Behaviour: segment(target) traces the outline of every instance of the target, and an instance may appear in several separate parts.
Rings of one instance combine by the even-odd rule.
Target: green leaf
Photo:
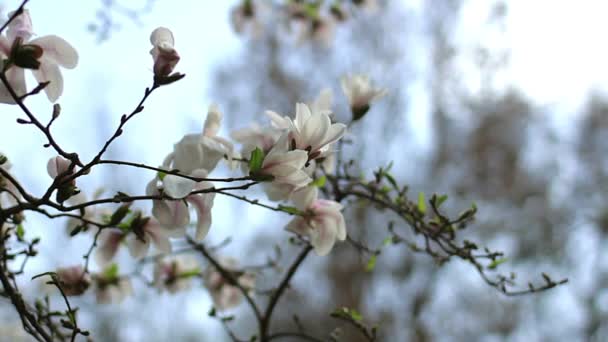
[[[114,279],[118,278],[119,274],[119,268],[117,264],[116,263],[112,263],[111,265],[106,268],[103,272],[104,278],[110,279]]]
[[[392,236],[388,236],[390,237],[386,237],[383,241],[382,243],[385,247],[386,246],[393,244],[393,238]]]
[[[396,181],[393,176],[390,173],[386,172],[389,170],[386,170],[385,172],[384,170],[384,175],[392,186],[393,186],[394,189],[398,189],[398,186]]]
[[[8,160],[8,159],[5,155],[1,154],[0,155],[0,165],[1,165],[5,164]]]
[[[487,266],[488,269],[495,269],[500,265],[508,261],[508,258],[504,258],[500,259],[497,259],[492,262],[492,263]]]
[[[358,322],[362,321],[363,318],[361,314],[356,310],[351,308],[352,309],[348,309],[348,313],[351,318],[355,321]]]
[[[436,200],[436,206],[439,207],[448,199],[448,196],[446,195],[440,195],[442,196],[438,196]]]
[[[419,192],[418,198],[418,202],[417,207],[419,211],[423,214],[427,213],[426,212],[426,206],[425,195],[423,192]]]
[[[287,213],[294,215],[298,215],[300,214],[300,210],[299,210],[295,207],[289,206],[279,205],[279,209]]]
[[[377,258],[376,254],[372,254],[367,263],[365,269],[366,272],[370,272],[373,271],[376,265]]]
[[[24,228],[22,224],[19,224],[16,228],[16,234],[19,240],[22,240],[24,236],[25,232]]]
[[[311,184],[313,186],[317,186],[315,187],[322,188],[326,183],[326,176],[324,175],[314,180]]]
[[[157,174],[158,178],[162,181],[165,177],[167,174],[167,173],[160,171],[158,171]]]
[[[249,169],[251,174],[254,174],[258,172],[262,167],[263,162],[264,158],[264,152],[258,147],[256,147],[251,153],[249,163]]]

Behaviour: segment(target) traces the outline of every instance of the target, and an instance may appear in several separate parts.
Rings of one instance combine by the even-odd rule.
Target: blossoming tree
[[[46,146],[57,155],[48,161],[47,172],[53,181],[43,194],[35,195],[19,181],[19,175],[11,172],[10,156],[0,155],[0,295],[10,300],[18,314],[25,331],[39,341],[72,340],[92,334],[78,321],[78,308],[70,303],[71,298],[94,292],[98,303],[110,305],[130,295],[141,273],[123,269],[116,259],[117,253],[124,247],[140,264],[153,262],[152,282],[142,284],[173,293],[186,289],[199,280],[208,291],[214,304],[208,315],[221,320],[232,340],[277,340],[288,337],[313,341],[322,341],[326,336],[314,336],[304,329],[281,331],[273,329],[273,314],[302,264],[309,258],[331,258],[334,247],[355,248],[369,258],[367,268],[372,268],[384,245],[402,245],[426,254],[441,263],[454,258],[469,264],[485,283],[507,296],[527,294],[550,289],[566,282],[543,273],[541,283],[518,287],[513,276],[495,272],[505,259],[503,253],[485,248],[463,238],[461,232],[472,225],[478,208],[473,204],[452,217],[441,207],[448,199],[448,195],[419,193],[412,198],[406,185],[397,184],[389,166],[378,166],[371,176],[357,174],[356,158],[342,153],[350,129],[364,121],[373,105],[387,94],[387,90],[375,85],[364,75],[345,76],[340,82],[352,116],[349,122],[338,122],[333,114],[331,92],[323,91],[313,103],[294,103],[294,115],[282,115],[268,109],[266,124],[255,123],[232,132],[230,138],[218,136],[224,114],[217,105],[210,106],[200,133],[187,134],[168,149],[159,166],[146,165],[137,161],[115,160],[106,157],[106,150],[145,112],[144,103],[154,93],[181,80],[185,75],[175,71],[180,60],[179,47],[170,29],[159,26],[150,35],[153,76],[149,86],[133,110],[121,117],[114,132],[91,160],[82,160],[78,151],[67,151],[56,140],[52,132],[53,123],[61,119],[58,101],[65,91],[60,67],[73,70],[78,64],[77,50],[62,38],[52,35],[33,39],[32,21],[24,0],[0,28],[0,103],[18,106],[22,113],[16,124],[29,125],[47,140]],[[247,263],[222,253],[221,246],[211,246],[204,239],[222,218],[213,215],[216,196],[225,196],[269,211],[284,218],[283,228],[292,234],[287,248],[300,250],[271,289],[263,294],[257,283],[259,267],[239,266]],[[21,294],[19,285],[28,260],[35,257],[45,237],[25,238],[26,218],[31,211],[44,215],[50,219],[69,218],[68,229],[71,236],[86,235],[91,243],[82,263],[51,269],[33,278],[47,281],[64,301],[65,307],[52,307],[49,301],[28,302]],[[334,3],[289,1],[281,5],[299,39],[327,40],[333,25],[347,19],[352,10],[368,10],[378,5],[373,1],[338,1]],[[109,196],[93,196],[79,192],[79,181],[100,165],[115,165],[137,169],[150,180],[140,194],[132,195],[120,191]],[[349,237],[349,222],[342,213],[355,200],[393,215],[401,221],[390,228],[382,246],[377,248]],[[382,335],[382,322],[368,322],[355,308],[339,307],[328,316],[347,324],[370,342]],[[261,4],[246,0],[232,12],[234,29],[255,34],[261,29],[256,16]],[[257,328],[247,336],[236,336],[228,324],[233,318],[224,312],[244,302],[251,309]],[[27,108],[26,99],[43,91],[54,106],[49,120]],[[214,177],[213,172],[223,162],[236,174],[232,177]],[[28,88],[24,79],[25,68],[32,72],[39,84]],[[266,198],[254,198],[248,192],[255,188],[263,189]],[[415,239],[405,238],[400,229],[411,231]],[[151,211],[143,209],[142,202],[151,202]],[[176,250],[177,243],[188,247]]]

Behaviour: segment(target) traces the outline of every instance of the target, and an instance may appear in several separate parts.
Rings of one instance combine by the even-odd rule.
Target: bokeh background
[[[333,89],[336,119],[345,121],[350,117],[338,81],[345,74],[364,73],[390,92],[351,131],[353,144],[345,147],[346,156],[356,156],[364,174],[393,160],[396,179],[417,191],[449,193],[448,207],[455,212],[475,202],[480,210],[476,221],[465,237],[506,253],[509,259],[500,268],[515,271],[522,287],[544,272],[571,280],[567,285],[536,295],[508,299],[486,285],[471,266],[455,260],[438,268],[431,258],[398,245],[384,249],[373,272],[364,272],[367,259],[344,242],[327,257],[311,257],[294,278],[293,287],[282,300],[274,327],[295,327],[292,317],[296,313],[308,330],[322,337],[343,325],[327,316],[335,307],[356,307],[368,321],[380,323],[383,341],[605,341],[608,337],[608,207],[606,203],[608,135],[608,76],[605,71],[608,49],[603,42],[608,23],[603,17],[608,5],[598,1],[483,1],[479,0],[381,1],[378,11],[359,11],[352,19],[337,26],[330,44],[291,39],[279,22],[267,21],[260,35],[237,35],[230,26],[230,12],[237,1],[50,1],[32,0],[29,6],[37,34],[60,34],[77,48],[81,57],[77,69],[65,72],[65,92],[60,100],[62,111],[53,131],[67,151],[77,151],[85,161],[93,156],[115,128],[122,113],[130,112],[152,79],[149,34],[157,25],[172,28],[181,60],[177,69],[188,77],[153,94],[142,113],[110,149],[108,157],[157,165],[184,134],[200,132],[208,105],[217,102],[225,115],[221,136],[254,120],[265,124],[264,109],[291,114],[296,101],[312,101],[324,86]],[[100,341],[228,341],[220,323],[206,316],[213,303],[199,281],[188,291],[171,296],[135,282],[135,295],[119,304],[98,306],[91,294],[75,300],[82,326],[90,328]],[[282,228],[288,218],[217,196],[214,209],[214,224],[206,241],[213,245],[232,235],[233,241],[221,253],[251,263],[263,263],[279,243],[286,263],[297,248],[286,243],[289,236]],[[0,116],[0,148],[11,160],[15,174],[33,193],[41,193],[51,183],[44,167],[52,152],[41,147],[44,138],[31,127],[15,124],[19,109],[2,105]],[[28,298],[39,297],[44,290],[30,276],[79,261],[90,244],[90,236],[67,237],[62,222],[51,222],[31,214],[26,225],[28,236],[42,236],[41,252],[20,280]],[[78,183],[89,196],[101,186],[111,192],[142,193],[153,173],[103,166]],[[354,205],[346,212],[349,235],[377,246],[387,236],[386,223],[392,218],[369,207]],[[19,334],[19,323],[11,305],[5,300],[0,301],[0,341],[27,340]],[[245,304],[229,312],[237,317],[231,325],[243,336],[253,327],[252,315]],[[44,119],[51,116],[51,107],[43,96],[28,100],[32,110]],[[278,274],[265,272],[257,283],[261,289],[270,287]],[[123,250],[121,271],[129,272],[135,265]],[[2,1],[5,12],[17,6],[19,1]],[[357,336],[345,329],[344,341],[355,341]],[[230,175],[228,168],[219,168],[217,175]]]

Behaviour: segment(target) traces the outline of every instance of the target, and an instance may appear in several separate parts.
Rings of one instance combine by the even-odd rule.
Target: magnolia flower
[[[224,310],[238,306],[243,299],[243,295],[239,288],[230,284],[228,280],[222,276],[220,272],[215,268],[208,268],[204,275],[205,285],[209,290],[215,306],[219,310]],[[220,265],[227,271],[234,275],[239,285],[250,292],[255,288],[255,275],[250,273],[244,272],[237,276],[236,277],[237,271],[237,261],[232,258],[221,258],[219,261]]]
[[[60,156],[50,158],[47,164],[47,172],[51,178],[55,179],[58,175],[62,174],[68,171],[71,163],[70,161]]]
[[[98,246],[95,252],[95,258],[98,265],[102,266],[106,266],[114,257],[116,255],[121,244],[128,235],[121,229],[109,228],[105,228],[100,234],[97,242]]]
[[[302,150],[298,150],[288,151],[287,141],[288,135],[284,134],[277,142],[265,157],[259,172],[262,175],[273,176],[272,183],[285,189],[288,189],[287,194],[296,189],[304,186],[310,183],[312,179],[303,169],[308,159],[308,154]],[[270,200],[279,200],[285,198],[271,191],[266,191]]]
[[[160,76],[162,77],[169,76],[181,58],[174,48],[174,38],[172,32],[168,29],[164,27],[158,27],[151,34],[150,41],[153,47],[150,51],[154,61],[154,72],[155,76]]]
[[[200,269],[196,259],[185,257],[175,257],[160,259],[156,262],[154,269],[154,285],[161,290],[166,289],[171,293],[175,293],[179,291],[184,290],[190,287],[192,278],[200,275]]]
[[[342,205],[336,202],[317,198],[318,192],[316,187],[310,186],[301,189],[293,194],[292,199],[295,205],[300,211],[304,212],[303,216],[296,216],[286,227],[287,230],[303,236],[308,236],[313,247],[317,255],[323,256],[328,254],[331,250],[336,240],[344,241],[347,235],[344,218],[341,212]]]
[[[127,237],[127,243],[131,256],[135,258],[140,258],[146,255],[149,249],[150,244],[153,243],[157,249],[163,253],[171,253],[171,244],[169,240],[167,232],[164,230],[159,222],[153,218],[136,216],[135,220],[140,220],[139,224],[133,223],[131,225],[134,233]]]
[[[91,279],[89,275],[85,273],[83,268],[80,264],[76,266],[69,267],[63,268],[58,268],[55,273],[60,284],[61,288],[63,292],[67,296],[77,296],[83,294],[87,290],[91,283]]]
[[[212,222],[211,210],[215,199],[215,193],[208,193],[190,194],[190,192],[203,190],[213,188],[213,184],[207,181],[197,182],[181,177],[166,175],[163,180],[164,191],[169,190],[168,195],[174,198],[182,198],[186,201],[178,200],[154,200],[152,212],[171,237],[172,236],[176,237],[185,235],[185,227],[190,223],[190,216],[188,208],[188,204],[193,206],[197,214],[197,226],[195,236],[196,241],[202,240],[207,234]],[[157,181],[156,179],[148,184],[146,191],[148,195],[155,196],[160,194],[156,185]],[[206,171],[201,169],[194,172],[193,176],[199,178],[204,178],[208,175]]]
[[[222,117],[221,113],[216,105],[211,105],[209,109],[202,134],[190,134],[183,137],[178,143],[174,145],[174,151],[167,159],[166,164],[171,164],[173,169],[177,169],[184,174],[191,174],[194,170],[203,169],[211,173],[220,160],[226,155],[230,158],[232,154],[233,147],[231,143],[225,139],[217,136],[221,122]]]
[[[75,68],[78,62],[78,55],[75,49],[63,39],[54,35],[43,36],[29,41],[33,34],[31,20],[28,9],[21,14],[9,23],[6,37],[0,35],[0,59],[8,59],[12,63],[10,68],[6,71],[6,78],[18,97],[27,94],[27,90],[24,73],[24,68],[31,69],[34,76],[39,83],[50,82],[44,89],[49,100],[54,103],[61,95],[63,91],[63,80],[59,66],[70,69]],[[0,102],[14,105],[15,101],[4,84],[0,84]],[[9,12],[9,18],[14,14]]]
[[[344,93],[347,97],[350,105],[353,116],[353,121],[358,120],[364,116],[370,108],[371,103],[381,98],[387,94],[387,90],[373,87],[368,77],[363,75],[354,75],[349,77],[343,77],[341,81],[342,88]]]
[[[233,8],[230,14],[231,23],[234,31],[240,34],[247,30],[255,37],[259,36],[263,30],[262,24],[258,18],[259,14],[258,12],[262,5],[261,3],[255,2],[252,0],[244,0],[237,6]]]
[[[111,267],[100,274],[94,275],[93,278],[95,286],[96,298],[98,304],[119,303],[133,292],[133,289],[129,278],[125,277],[121,277],[109,271],[113,268]]]
[[[263,127],[255,123],[248,127],[233,131],[231,134],[232,139],[243,145],[241,152],[242,156],[248,156],[257,146],[266,153],[273,147],[281,135],[281,131],[271,127]]]
[[[281,118],[277,113],[271,112],[265,112],[271,119],[275,127],[287,129],[289,133],[288,140],[292,149],[304,150],[308,152],[308,161],[325,156],[330,151],[328,145],[340,139],[346,133],[346,125],[339,123],[332,124],[327,110],[316,110],[312,112],[306,104],[298,103],[296,106],[296,115],[294,120],[286,116]]]

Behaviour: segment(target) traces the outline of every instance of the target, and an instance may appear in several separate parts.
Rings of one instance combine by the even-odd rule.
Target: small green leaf
[[[423,192],[419,192],[418,198],[418,202],[417,206],[418,210],[419,211],[423,214],[427,213],[426,212],[426,206],[425,195]]]
[[[258,147],[256,147],[251,153],[249,163],[249,169],[251,174],[254,174],[258,172],[262,167],[263,162],[264,158],[264,152]]]
[[[356,310],[351,308],[351,309],[348,310],[349,317],[350,316],[354,321],[358,322],[362,321],[363,318],[361,314]]]
[[[158,179],[160,179],[162,181],[165,177],[167,174],[167,173],[160,171],[158,171],[157,174]]]
[[[398,186],[396,181],[393,176],[389,173],[387,171],[389,170],[385,171],[384,170],[384,175],[392,186],[393,186],[394,189],[398,189]]]
[[[436,198],[436,206],[439,207],[448,199],[448,196],[446,195],[441,195]]]
[[[287,213],[294,215],[299,215],[300,213],[300,211],[295,207],[289,206],[279,205],[279,209]]]
[[[377,257],[375,254],[372,254],[367,263],[365,269],[366,272],[370,272],[373,271],[376,265]]]
[[[495,269],[500,265],[508,261],[508,258],[500,258],[502,259],[497,259],[492,262],[492,263],[487,266],[488,269]]]
[[[19,240],[22,240],[24,236],[25,232],[24,228],[22,224],[19,224],[16,229],[16,234]]]
[[[386,246],[393,244],[393,238],[392,236],[388,236],[390,237],[386,237],[383,241],[382,243],[385,247]]]
[[[216,310],[216,309],[217,308],[213,307],[209,310],[208,315],[211,317],[215,317],[217,313]]]
[[[325,187],[324,186],[326,182],[326,176],[324,175],[314,180],[311,184],[313,186],[315,186],[319,188]]]
[[[103,271],[104,278],[109,279],[114,279],[118,278],[119,274],[119,269],[117,264],[115,263],[114,263],[109,266]]]

